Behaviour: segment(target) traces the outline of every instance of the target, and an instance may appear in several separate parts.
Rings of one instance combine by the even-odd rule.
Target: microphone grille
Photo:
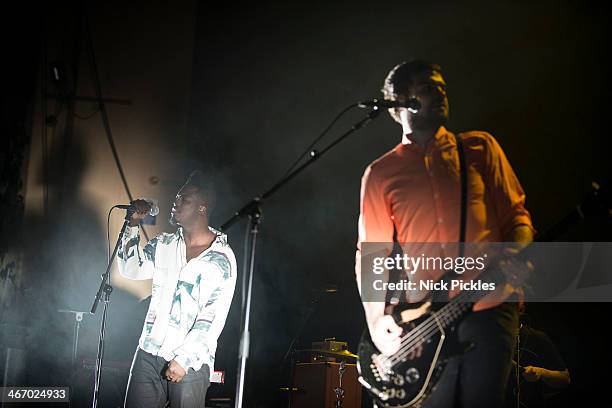
[[[158,205],[157,204],[156,200],[150,199],[149,198],[145,199],[150,206],[149,215],[153,217],[157,216],[159,214],[160,210]]]

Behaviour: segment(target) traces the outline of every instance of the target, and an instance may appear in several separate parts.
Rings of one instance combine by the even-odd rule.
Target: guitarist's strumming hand
[[[397,325],[391,315],[382,315],[375,320],[370,328],[371,337],[374,344],[382,354],[389,355],[393,355],[399,350],[401,343],[400,336],[404,330],[401,327]]]
[[[403,329],[397,325],[394,319],[391,315],[382,315],[376,318],[370,328],[371,337],[373,342],[382,354],[389,355],[393,355],[399,350],[401,343],[401,336]],[[400,315],[402,324],[407,323],[420,317],[427,311],[432,302],[428,302],[415,309],[410,309],[402,311]]]

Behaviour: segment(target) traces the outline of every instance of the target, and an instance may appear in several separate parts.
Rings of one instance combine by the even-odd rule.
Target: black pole
[[[104,347],[105,335],[107,312],[110,301],[110,297],[112,290],[110,272],[124,233],[128,226],[131,218],[134,213],[134,209],[127,209],[123,225],[118,235],[113,252],[108,261],[107,267],[94,300],[90,313],[95,314],[98,305],[104,293],[104,303],[101,326],[100,330],[96,360],[96,368],[94,380],[94,389],[92,403],[92,408],[97,408],[98,402],[100,381],[104,354]]]
[[[242,329],[239,347],[239,359],[238,370],[239,374],[236,389],[236,397],[235,406],[240,408],[243,404],[244,394],[244,384],[246,368],[246,363],[248,359],[250,344],[250,307],[252,295],[252,289],[255,259],[258,228],[261,218],[261,210],[257,207],[249,218],[247,236],[251,238],[246,240],[245,249],[250,246],[250,251],[245,251],[244,262],[243,291],[242,302],[241,325]]]

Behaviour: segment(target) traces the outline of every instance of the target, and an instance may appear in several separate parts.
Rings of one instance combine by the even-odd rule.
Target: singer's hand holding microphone
[[[133,211],[133,215],[132,213],[129,224],[131,227],[138,226],[142,220],[148,216],[155,216],[159,213],[159,209],[156,204],[152,201],[144,199],[136,199],[128,205],[118,205],[115,207],[119,208]]]
[[[147,201],[143,199],[136,199],[129,204],[137,210],[132,214],[129,225],[133,227],[139,225],[142,220],[148,215],[152,208],[151,204]]]

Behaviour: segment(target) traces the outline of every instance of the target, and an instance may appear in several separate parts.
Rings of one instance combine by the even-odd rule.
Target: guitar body
[[[434,310],[409,323],[398,321],[397,317],[398,313],[394,313],[397,322],[404,330],[402,346],[399,352],[389,357],[381,355],[379,351],[373,343],[367,328],[363,334],[358,349],[358,359],[357,366],[360,376],[359,380],[368,391],[379,408],[410,407],[418,407],[430,393],[432,388],[438,381],[449,358],[464,352],[468,347],[458,342],[455,329],[460,320],[455,321],[454,325],[445,324],[442,318]]]

